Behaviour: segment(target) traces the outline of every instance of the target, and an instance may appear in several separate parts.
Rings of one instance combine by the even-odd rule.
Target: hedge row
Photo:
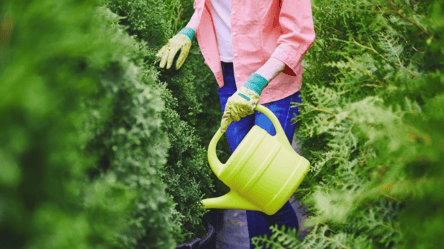
[[[40,0],[29,3],[25,1],[5,1],[0,4],[0,63],[1,91],[7,93],[0,101],[1,134],[0,161],[2,165],[0,172],[0,228],[5,247],[100,248],[168,248],[206,233],[201,216],[208,211],[192,209],[201,199],[224,194],[228,189],[212,173],[207,161],[206,149],[211,138],[219,127],[221,114],[217,92],[218,87],[210,69],[206,67],[195,38],[186,64],[179,71],[159,69],[155,54],[175,34],[184,27],[194,12],[192,1],[140,1],[99,0],[73,3],[66,1]],[[222,162],[229,157],[229,149],[226,141],[219,146]]]
[[[3,1],[0,5],[0,90],[3,94],[0,103],[0,235],[3,248],[173,248],[175,244],[206,233],[200,218],[207,210],[194,210],[190,206],[213,194],[213,176],[206,160],[206,145],[220,120],[215,118],[212,125],[198,122],[200,115],[212,109],[201,109],[210,94],[197,94],[193,84],[211,84],[204,78],[194,79],[211,72],[190,70],[203,63],[195,46],[189,58],[189,66],[173,75],[157,70],[154,56],[172,35],[171,20],[165,19],[173,13],[161,1],[82,1],[42,0],[38,1]],[[176,95],[174,87],[188,90]],[[213,117],[218,115],[213,104]],[[183,100],[189,104],[179,105]]]
[[[166,108],[162,115],[164,122],[162,128],[167,134],[171,144],[168,153],[168,160],[165,166],[159,173],[163,181],[167,186],[166,191],[175,203],[172,219],[176,227],[181,227],[182,231],[176,230],[173,234],[175,240],[179,243],[191,240],[197,236],[205,236],[206,230],[202,224],[201,216],[208,211],[192,209],[191,205],[196,203],[202,199],[220,195],[227,192],[227,187],[216,178],[209,167],[207,159],[207,148],[210,140],[219,127],[222,114],[220,107],[215,79],[210,69],[206,67],[195,38],[193,44],[185,64],[178,71],[174,68],[161,70],[158,66],[160,61],[155,56],[171,37],[178,33],[187,23],[194,12],[192,0],[181,1],[135,0],[134,1],[108,0],[105,5],[121,17],[120,23],[130,35],[137,37],[144,45],[146,53],[144,64],[148,66],[153,66],[157,67],[158,88],[162,88],[162,98],[165,102]],[[221,143],[221,160],[227,160],[230,151],[226,141]],[[218,191],[214,192],[214,182],[217,186]]]

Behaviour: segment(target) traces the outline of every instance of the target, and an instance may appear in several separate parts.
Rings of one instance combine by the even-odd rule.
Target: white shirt
[[[231,12],[231,5],[230,0],[210,0],[216,13],[213,13],[214,24],[216,31],[216,37],[217,37],[220,56],[221,61],[226,62],[233,62],[232,44],[231,33],[231,22],[230,18]]]

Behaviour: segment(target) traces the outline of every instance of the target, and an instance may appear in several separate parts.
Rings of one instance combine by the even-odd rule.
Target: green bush
[[[444,5],[439,1],[370,0],[366,1],[319,1],[313,1],[313,12],[317,38],[304,59],[304,85],[302,93],[301,115],[298,119],[298,132],[296,137],[304,156],[311,161],[312,167],[296,195],[306,203],[311,205],[308,212],[311,216],[305,226],[315,227],[302,244],[298,241],[296,232],[283,233],[283,229],[273,228],[275,232],[273,239],[257,238],[256,243],[272,240],[277,248],[321,248],[440,248],[444,246],[442,238],[444,217],[443,175],[444,135],[443,129],[444,83],[442,69],[444,53],[442,49],[444,25],[443,11]]]
[[[207,210],[192,209],[191,205],[197,205],[204,198],[212,197],[220,193],[214,193],[214,182],[218,183],[219,189],[226,192],[226,187],[217,180],[210,168],[207,161],[207,147],[210,140],[220,125],[221,114],[217,91],[218,87],[210,69],[205,66],[197,42],[193,38],[193,45],[186,62],[179,71],[174,68],[168,70],[158,68],[159,62],[155,55],[167,41],[184,27],[193,13],[193,1],[177,1],[137,0],[133,1],[107,0],[105,5],[121,17],[120,24],[126,27],[128,33],[134,35],[145,44],[146,55],[143,59],[146,66],[156,66],[159,82],[157,86],[165,103],[165,110],[162,114],[163,124],[162,128],[168,135],[170,146],[168,150],[168,160],[165,166],[159,173],[162,180],[167,186],[166,191],[176,205],[171,218],[175,225],[173,236],[178,244],[189,240],[206,235],[206,230],[202,223],[201,218]],[[223,149],[225,158],[229,149],[227,143]]]
[[[0,235],[3,248],[174,248],[171,231],[176,228],[171,220],[173,204],[165,193],[165,186],[160,180],[158,173],[166,162],[166,153],[169,145],[167,136],[161,128],[164,105],[157,87],[156,70],[143,64],[146,48],[118,26],[119,18],[101,5],[92,1],[43,1],[3,1],[0,5],[1,34],[0,72],[2,97],[0,103]]]

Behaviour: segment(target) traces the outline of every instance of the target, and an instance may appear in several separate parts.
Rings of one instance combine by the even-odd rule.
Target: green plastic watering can
[[[262,105],[257,105],[255,110],[262,112],[270,119],[274,126],[277,134],[273,136],[259,126],[254,125],[241,142],[225,164],[221,163],[217,157],[216,152],[216,147],[217,143],[223,134],[220,128],[210,142],[208,150],[208,158],[210,166],[216,176],[230,188],[229,193],[220,197],[205,199],[203,201],[204,208],[209,209],[232,209],[260,211],[268,215],[273,215],[285,204],[300,184],[309,170],[310,164],[307,160],[296,153],[289,142],[276,116],[269,109]]]

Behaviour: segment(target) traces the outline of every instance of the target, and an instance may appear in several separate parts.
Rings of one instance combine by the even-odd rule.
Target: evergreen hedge
[[[128,33],[137,37],[146,47],[145,65],[154,66],[158,69],[156,74],[159,80],[158,88],[162,90],[161,96],[165,103],[166,108],[162,115],[164,121],[162,128],[167,134],[171,144],[168,151],[168,160],[165,166],[159,173],[163,181],[167,186],[166,191],[176,205],[171,218],[175,224],[173,235],[177,243],[182,243],[206,235],[206,230],[201,217],[208,211],[190,208],[204,198],[219,196],[228,192],[228,188],[220,181],[213,174],[207,160],[207,147],[212,137],[220,126],[221,113],[217,89],[218,85],[212,72],[205,64],[196,39],[193,38],[191,50],[184,65],[179,70],[158,68],[159,60],[155,55],[166,43],[186,25],[194,12],[192,0],[170,0],[166,1],[152,0],[136,0],[132,1],[112,0],[106,0],[106,6],[121,17],[120,24],[126,27]],[[226,161],[230,153],[227,141],[221,143],[219,153],[222,161]]]
[[[118,24],[119,17],[95,1],[65,1],[61,0],[19,1],[1,1],[0,8],[1,35],[0,40],[0,91],[2,95],[0,101],[0,239],[4,248],[174,248],[173,229],[179,230],[172,221],[173,203],[165,193],[165,185],[158,176],[167,160],[168,136],[162,129],[161,113],[165,110],[154,68],[143,65],[146,50],[141,43],[126,33]]]
[[[443,248],[444,198],[443,186],[444,134],[444,76],[442,71],[444,58],[442,47],[444,30],[443,3],[435,0],[415,1],[388,0],[342,1],[331,1],[315,0],[312,4],[317,39],[304,57],[304,72],[302,93],[301,116],[296,120],[298,129],[296,137],[302,153],[312,164],[310,171],[296,193],[296,197],[311,206],[307,213],[311,216],[304,225],[314,228],[301,244],[295,230],[286,232],[283,228],[273,226],[274,234],[272,238],[254,238],[256,244],[267,241],[275,248]]]

